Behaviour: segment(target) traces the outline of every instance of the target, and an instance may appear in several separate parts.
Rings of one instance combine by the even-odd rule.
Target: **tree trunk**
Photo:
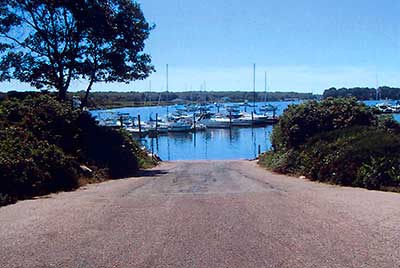
[[[61,89],[58,89],[58,99],[60,102],[64,102],[66,99],[66,92],[67,90],[63,88],[59,88]]]
[[[88,102],[88,99],[89,93],[94,82],[94,79],[91,79],[89,84],[86,90],[84,98],[81,104],[81,109],[82,109],[87,106]]]

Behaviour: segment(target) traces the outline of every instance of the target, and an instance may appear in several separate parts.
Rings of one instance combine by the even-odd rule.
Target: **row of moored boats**
[[[113,127],[122,127],[131,133],[140,135],[155,134],[159,134],[173,132],[185,132],[206,130],[208,128],[253,127],[262,126],[277,123],[278,117],[275,115],[276,107],[272,106],[261,107],[257,113],[254,107],[251,112],[240,111],[240,105],[233,105],[235,106],[224,107],[223,111],[219,112],[219,107],[217,107],[218,112],[214,113],[210,112],[210,107],[204,107],[200,110],[195,111],[187,108],[176,108],[175,112],[163,118],[158,117],[154,118],[150,117],[148,121],[140,120],[140,116],[134,117],[127,113],[118,113],[112,116],[102,119],[97,118],[101,125]]]

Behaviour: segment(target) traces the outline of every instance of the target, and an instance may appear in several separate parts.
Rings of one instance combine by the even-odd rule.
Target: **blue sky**
[[[323,89],[333,86],[338,87],[366,86],[375,87],[377,76],[379,85],[400,86],[400,32],[399,28],[400,0],[334,0],[255,0],[251,1],[227,0],[200,1],[184,0],[141,0],[140,4],[148,21],[157,25],[147,42],[146,52],[150,53],[157,71],[149,79],[128,84],[99,84],[94,86],[94,90],[148,90],[151,81],[151,90],[165,90],[165,63],[169,64],[170,90],[197,90],[201,88],[209,90],[252,90],[252,64],[257,63],[257,90],[264,90],[264,71],[268,72],[269,89],[273,91],[292,91],[322,93]],[[27,85],[2,83],[0,90],[12,88],[26,88]],[[78,81],[72,86],[77,89],[84,89],[87,81]]]

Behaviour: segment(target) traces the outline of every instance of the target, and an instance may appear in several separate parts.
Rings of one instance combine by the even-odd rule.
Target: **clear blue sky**
[[[256,0],[250,1],[228,0],[205,0],[201,1],[185,0],[140,0],[140,4],[148,21],[157,24],[147,43],[146,51],[152,55],[153,63],[158,71],[147,80],[128,84],[102,84],[94,86],[94,90],[147,90],[151,79],[152,90],[165,90],[165,63],[170,65],[170,90],[199,90],[205,82],[207,90],[252,90],[252,64],[257,63],[257,90],[264,90],[264,71],[268,72],[270,91],[290,91],[322,93],[323,89],[333,86],[340,87],[365,86],[376,87],[376,75],[380,85],[400,86],[400,32],[399,27],[400,1],[396,0],[275,0]],[[81,81],[73,85],[77,88],[84,88],[87,82]],[[2,84],[0,90],[3,90],[11,85]],[[15,88],[22,87],[16,83],[12,83]]]

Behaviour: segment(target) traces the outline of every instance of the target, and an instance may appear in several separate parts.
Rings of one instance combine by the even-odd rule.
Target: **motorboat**
[[[120,122],[120,124],[124,127],[129,127],[133,126],[134,118],[128,113],[117,113],[117,118]]]
[[[147,128],[150,134],[151,133],[167,133],[169,129],[168,124],[167,124],[163,122],[158,122],[152,121],[154,122],[149,123]]]
[[[195,123],[197,124],[193,124],[192,129],[198,131],[204,131],[208,128],[207,127],[205,124],[201,123]]]
[[[400,105],[392,105],[388,102],[383,102],[375,105],[375,106],[381,113],[388,114],[399,112],[400,112]]]
[[[232,118],[232,126],[252,126],[254,122],[253,118],[251,114],[243,113],[241,113],[241,116],[237,118]]]
[[[226,111],[230,113],[239,113],[240,111],[240,107],[239,105],[231,104],[233,105],[226,106]]]
[[[209,114],[208,114],[201,116],[198,122],[205,125],[208,128],[227,128],[231,127],[232,120],[228,118],[221,115],[217,115],[213,116]]]
[[[277,107],[272,105],[273,104],[266,104],[262,106],[261,106],[259,110],[263,112],[275,112],[277,109]]]
[[[166,124],[168,124],[168,131],[171,132],[186,132],[191,130],[192,128],[192,124],[188,123],[184,121],[178,121],[174,122],[170,122]]]
[[[99,120],[99,125],[102,126],[110,127],[115,128],[120,128],[122,126],[121,121],[115,118],[107,118]]]
[[[129,127],[126,127],[125,130],[134,135],[140,135],[144,136],[148,134],[149,133],[148,129],[144,128],[140,128],[137,126],[133,126]]]

